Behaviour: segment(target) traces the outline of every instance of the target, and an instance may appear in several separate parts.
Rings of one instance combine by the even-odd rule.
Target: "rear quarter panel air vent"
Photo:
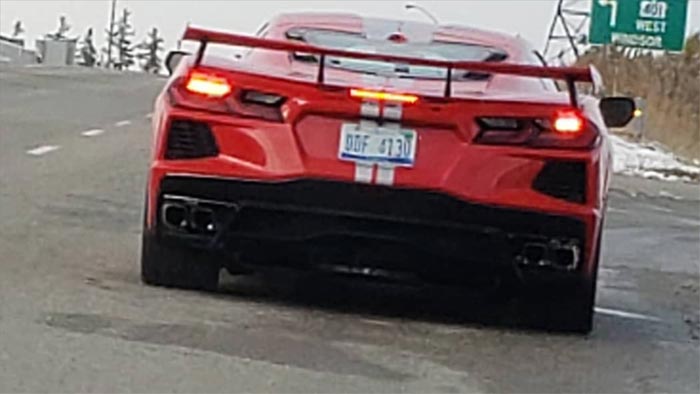
[[[538,192],[560,199],[577,203],[585,203],[586,197],[586,170],[585,163],[574,161],[548,161],[544,166],[535,179],[533,183],[533,188]]]
[[[168,130],[167,142],[165,156],[166,159],[192,159],[217,156],[219,152],[215,139],[209,126],[205,123],[187,120],[173,120]]]

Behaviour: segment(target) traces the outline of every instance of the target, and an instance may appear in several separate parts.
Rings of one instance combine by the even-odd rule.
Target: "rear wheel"
[[[533,311],[538,325],[544,328],[559,331],[586,334],[592,330],[593,322],[596,281],[592,280],[584,280],[579,283],[563,288],[540,290],[533,296],[528,298],[529,310]]]
[[[220,265],[210,254],[203,251],[194,250],[177,244],[164,244],[162,240],[144,230],[142,240],[141,269],[142,282],[151,285],[196,290],[214,291],[218,288]]]
[[[592,331],[597,284],[597,279],[602,243],[602,228],[598,236],[596,250],[591,277],[581,277],[574,282],[554,287],[537,288],[528,299],[528,304],[535,312],[539,325],[544,325],[544,328],[560,331],[586,334]]]

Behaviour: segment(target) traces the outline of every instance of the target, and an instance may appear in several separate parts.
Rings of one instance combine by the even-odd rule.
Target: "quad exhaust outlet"
[[[561,240],[556,239],[546,242],[528,242],[524,244],[520,253],[516,256],[515,261],[519,266],[535,268],[547,268],[568,271],[574,270],[578,267],[580,260],[580,248],[576,240]]]
[[[219,228],[224,221],[220,210],[207,205],[213,205],[206,202],[188,198],[169,198],[162,204],[161,211],[162,222],[169,228],[194,234],[214,234]],[[234,211],[237,211],[237,207],[233,205]]]

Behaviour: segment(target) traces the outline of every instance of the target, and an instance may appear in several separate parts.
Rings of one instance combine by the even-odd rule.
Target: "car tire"
[[[142,239],[141,268],[141,278],[144,283],[150,285],[185,289],[192,290],[216,291],[219,283],[219,273],[221,266],[207,253],[175,244],[166,244],[155,235],[150,234],[145,229]]]
[[[544,324],[544,328],[557,331],[581,334],[589,334],[593,328],[593,324],[597,283],[597,276],[599,264],[602,238],[602,229],[598,241],[591,277],[583,277],[565,285],[552,288],[546,286],[535,291],[534,296],[528,300],[530,305],[535,311],[540,324]]]
[[[537,321],[537,326],[554,331],[587,334],[592,330],[593,326],[595,291],[595,280],[585,280],[580,283],[571,285],[565,289],[556,289],[550,288],[541,290],[533,297],[528,297],[529,309],[534,312],[534,317]]]

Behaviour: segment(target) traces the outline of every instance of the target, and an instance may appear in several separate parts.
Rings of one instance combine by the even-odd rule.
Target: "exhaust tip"
[[[185,206],[180,204],[172,203],[165,203],[162,209],[162,214],[163,222],[167,225],[176,228],[186,228],[188,225],[187,214],[187,210]]]
[[[241,207],[236,203],[222,202],[182,196],[166,195],[162,197],[163,201],[160,206],[160,225],[167,229],[171,235],[184,235],[208,238],[214,237],[226,227],[231,225],[237,217]]]
[[[515,261],[518,265],[523,266],[537,268],[551,268],[559,270],[570,271],[575,270],[578,266],[580,258],[580,249],[576,240],[560,240],[554,239],[547,242],[529,242],[524,244],[520,253],[516,256]]]
[[[546,261],[547,253],[547,246],[542,243],[526,243],[523,248],[522,253],[522,258],[523,264],[528,265],[542,265]]]
[[[570,270],[574,270],[578,265],[580,252],[578,246],[574,244],[564,244],[555,246],[552,251],[552,256],[551,258],[553,265],[561,269]]]
[[[213,210],[206,208],[198,207],[194,207],[191,211],[190,218],[191,216],[191,224],[194,230],[198,231],[207,232],[215,232],[217,227],[215,217]]]

